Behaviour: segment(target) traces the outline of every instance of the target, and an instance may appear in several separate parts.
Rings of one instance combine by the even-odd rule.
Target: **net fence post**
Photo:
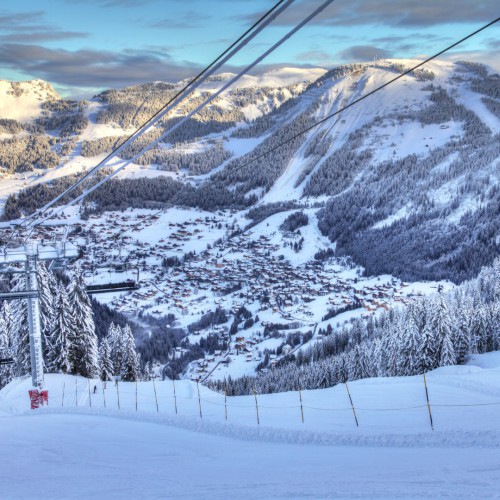
[[[357,428],[359,425],[355,409],[348,385],[346,380],[345,385],[346,389],[348,394],[352,410],[355,420]]]
[[[301,420],[303,424],[304,422],[304,413],[302,397],[301,392],[301,387],[299,383],[298,389],[300,405],[301,413]]]
[[[258,408],[257,392],[255,388],[253,390],[253,394],[254,394],[256,410],[257,424],[260,425],[259,406]]]
[[[177,407],[176,390],[175,383],[175,379],[172,379],[173,385],[173,391],[174,403],[175,413],[177,416],[178,411]]]
[[[157,413],[159,413],[159,408],[158,404],[157,393],[155,384],[155,380],[154,377],[152,378],[154,391],[156,405]]]
[[[430,403],[429,398],[428,389],[426,381],[426,377],[425,368],[423,371],[423,377],[425,389],[426,398],[428,411],[430,421],[431,429],[432,430],[434,430],[433,421]]]
[[[202,411],[201,400],[199,386],[199,382],[197,379],[196,384],[197,382],[197,390],[199,406],[199,413],[201,419],[202,417]]]

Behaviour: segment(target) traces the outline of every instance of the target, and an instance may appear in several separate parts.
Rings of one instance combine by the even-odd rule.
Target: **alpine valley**
[[[428,369],[465,362],[469,354],[498,349],[500,241],[500,76],[484,65],[468,62],[433,61],[336,115],[342,109],[414,65],[414,60],[380,60],[348,65],[329,70],[288,68],[246,77],[83,201],[38,227],[31,237],[47,241],[64,233],[83,249],[78,264],[88,285],[134,281],[136,290],[94,296],[93,305],[97,336],[101,341],[110,330],[130,322],[145,375],[201,380],[215,388],[237,394],[293,389],[298,380],[292,371],[300,368],[305,389],[317,389],[360,378],[418,374],[423,362]],[[16,223],[48,202],[100,161],[186,85],[157,82],[103,92],[88,101],[62,100],[49,83],[37,80],[29,82],[0,82],[0,186],[3,242],[9,240]],[[157,138],[232,77],[225,73],[212,77],[174,112],[126,149],[104,172],[109,172]],[[434,345],[410,363],[408,353],[420,350],[418,341],[399,342],[403,327],[405,340],[420,335]],[[457,333],[459,321],[469,324],[462,338]],[[390,349],[401,363],[383,357]],[[304,369],[318,361],[314,374]]]

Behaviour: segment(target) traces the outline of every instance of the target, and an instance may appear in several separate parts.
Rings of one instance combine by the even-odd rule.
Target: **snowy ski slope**
[[[464,366],[441,368],[427,375],[435,431],[430,429],[422,377],[362,380],[349,385],[359,421],[357,429],[344,386],[323,390],[303,392],[304,423],[302,424],[298,392],[258,396],[260,426],[256,420],[255,397],[228,398],[226,422],[223,396],[201,387],[201,419],[196,385],[186,381],[176,383],[177,416],[174,409],[172,381],[156,382],[158,413],[152,383],[138,383],[138,411],[135,410],[135,384],[120,384],[120,411],[117,407],[116,388],[111,382],[105,391],[107,406],[104,410],[101,384],[89,404],[88,381],[58,374],[46,376],[51,406],[35,412],[27,411],[29,379],[14,381],[0,392],[0,427],[2,486],[3,498],[182,498],[422,498],[491,498],[498,494],[500,433],[497,425],[500,402],[500,352],[477,356]],[[33,470],[38,478],[35,485],[31,480]],[[79,391],[75,400],[75,379]],[[64,407],[62,399],[63,384],[65,389]]]

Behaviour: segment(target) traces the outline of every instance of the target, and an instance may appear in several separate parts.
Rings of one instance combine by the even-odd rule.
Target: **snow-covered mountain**
[[[483,65],[465,62],[434,61],[303,134],[294,136],[382,85],[417,62],[412,60],[388,60],[342,66],[327,72],[320,69],[281,69],[258,76],[248,76],[179,128],[120,175],[122,187],[138,181],[131,178],[165,176],[174,179],[171,197],[148,188],[135,189],[134,206],[175,205],[195,207],[211,211],[224,208],[247,209],[258,204],[261,218],[279,211],[281,202],[322,208],[317,215],[319,229],[336,247],[337,253],[350,255],[371,274],[396,273],[407,279],[451,278],[457,282],[473,276],[498,253],[499,156],[500,152],[499,77]],[[49,155],[58,154],[60,163],[56,171],[41,171],[37,183],[93,166],[123,138],[161,107],[183,84],[155,83],[103,92],[89,102],[55,101],[45,105],[45,115],[36,119],[38,142],[45,132],[57,137],[56,144],[42,144],[30,164],[16,162],[11,150],[26,151],[19,142],[25,141],[26,130],[10,128],[10,144],[1,143],[0,160],[6,170],[26,170],[56,163]],[[129,158],[233,76],[225,73],[213,77],[198,89],[185,104],[121,155]],[[108,209],[128,202],[115,191],[111,200],[104,190],[93,199],[94,206]],[[34,208],[9,200],[5,209],[11,219]],[[264,156],[260,156],[284,141],[288,142]]]
[[[46,375],[50,407],[27,419],[29,379],[12,376],[29,372],[26,341],[27,310],[13,315],[4,306],[0,311],[0,345],[15,360],[16,374],[8,364],[0,369],[0,403],[0,441],[6,446],[4,470],[21,461],[42,476],[59,478],[43,488],[52,497],[124,496],[224,496],[230,488],[244,498],[357,496],[366,497],[493,495],[497,491],[496,456],[500,436],[495,427],[499,390],[500,261],[482,271],[477,279],[456,286],[496,259],[500,249],[500,77],[475,63],[436,61],[333,117],[327,118],[396,76],[416,61],[385,60],[325,70],[284,69],[245,78],[80,205],[72,207],[29,235],[43,241],[62,234],[83,248],[79,261],[86,284],[135,285],[132,290],[100,295],[93,307],[100,362],[109,360],[104,382],[54,372]],[[0,191],[6,220],[24,216],[53,198],[75,178],[99,162],[123,138],[164,105],[184,84],[158,82],[103,92],[88,101],[61,100],[48,84],[39,81],[15,84],[0,81]],[[180,108],[124,153],[116,166],[164,132],[232,76],[226,72],[207,81]],[[47,313],[57,297],[62,305],[64,285],[43,285],[42,317],[53,318],[71,341],[74,330],[61,322],[70,306]],[[32,485],[10,472],[4,486],[6,496],[30,496]],[[129,323],[133,326],[144,381],[124,374],[124,358],[137,360]],[[0,240],[11,240],[13,225],[0,222]],[[44,342],[53,355],[65,343]],[[459,464],[449,481],[450,456]],[[48,320],[43,335],[55,339]],[[84,373],[75,363],[67,370]]]
[[[7,119],[19,121],[23,123],[30,122],[39,117],[42,112],[42,104],[48,101],[54,101],[62,99],[50,84],[42,80],[36,80],[20,82],[13,82],[4,80],[0,80],[0,119],[3,120]]]

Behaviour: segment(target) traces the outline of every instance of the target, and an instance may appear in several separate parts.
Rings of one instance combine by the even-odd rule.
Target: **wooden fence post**
[[[423,376],[425,389],[427,404],[430,421],[431,429],[434,430],[433,424],[433,420],[431,410],[429,398],[427,385],[426,382],[426,377],[425,370],[423,370]]]
[[[357,417],[351,396],[348,386],[347,382],[346,380],[345,385],[350,401],[352,410],[355,420],[357,427],[359,427],[359,425]]]

